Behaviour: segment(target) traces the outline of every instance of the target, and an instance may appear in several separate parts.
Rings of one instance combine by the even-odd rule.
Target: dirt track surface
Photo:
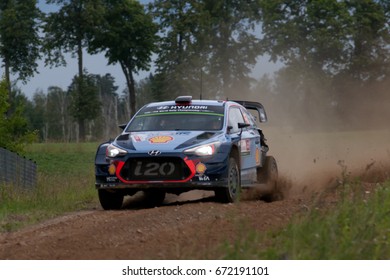
[[[248,230],[256,230],[261,231],[275,227],[282,226],[287,223],[292,215],[303,208],[303,202],[298,199],[289,199],[284,201],[269,203],[258,200],[247,200],[237,204],[222,204],[214,202],[210,199],[205,199],[182,202],[174,202],[154,209],[132,209],[131,205],[120,211],[109,211],[97,210],[74,213],[13,233],[4,233],[0,235],[0,259],[192,259],[217,259],[222,257],[220,247],[225,242],[233,242],[237,235]]]
[[[269,142],[278,148],[271,153],[277,158],[282,182],[290,192],[285,200],[269,203],[248,197],[236,204],[222,204],[214,202],[210,194],[195,192],[184,194],[179,197],[169,196],[162,207],[147,209],[140,207],[136,197],[128,200],[125,209],[118,211],[104,211],[99,208],[88,211],[73,213],[15,232],[0,234],[0,259],[125,259],[219,259],[224,257],[223,244],[233,244],[235,240],[250,231],[262,231],[285,227],[294,215],[308,209],[312,197],[335,185],[340,178],[340,173],[350,176],[350,172],[355,170],[366,179],[372,179],[374,183],[383,175],[389,177],[390,139],[390,131],[346,133],[337,139],[332,135],[318,133],[310,135],[294,135],[287,132],[268,135]],[[332,193],[325,201],[335,203]],[[377,171],[369,175],[369,171]]]

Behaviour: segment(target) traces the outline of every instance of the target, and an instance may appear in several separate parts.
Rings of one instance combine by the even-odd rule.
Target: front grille
[[[181,158],[173,157],[158,157],[154,158],[131,158],[127,160],[120,173],[122,178],[128,181],[152,181],[175,180],[183,180],[189,177],[191,173],[189,168]]]

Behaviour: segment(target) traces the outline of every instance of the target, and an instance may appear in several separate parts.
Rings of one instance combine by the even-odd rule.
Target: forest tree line
[[[370,126],[362,117],[374,115],[379,120],[388,116],[388,110],[377,110],[376,104],[386,109],[390,103],[390,2],[386,0],[302,0],[298,1],[280,0],[276,1],[260,0],[183,0],[171,1],[155,0],[145,4],[132,0],[46,0],[47,4],[54,5],[55,11],[45,14],[39,9],[38,0],[5,0],[0,3],[0,55],[3,73],[3,103],[8,105],[1,109],[4,127],[19,113],[26,121],[13,137],[35,130],[40,141],[73,141],[100,140],[115,136],[119,124],[127,122],[137,109],[147,102],[171,99],[179,95],[191,95],[195,97],[228,99],[245,98],[263,102],[271,115],[276,116],[280,125],[289,123],[295,125],[319,124],[325,116],[333,126],[339,123]],[[65,54],[70,54],[79,61],[74,78],[68,88],[51,87],[45,92],[39,91],[29,100],[10,77],[26,83],[37,71],[37,61],[43,59],[48,67],[66,66]],[[126,90],[120,93],[110,72],[103,76],[91,73],[83,66],[83,50],[91,54],[104,54],[108,64],[120,66],[126,79]],[[253,77],[252,72],[258,60],[266,56],[282,66],[273,76]],[[133,76],[141,71],[150,71],[152,62],[155,68],[146,79],[136,82]]]

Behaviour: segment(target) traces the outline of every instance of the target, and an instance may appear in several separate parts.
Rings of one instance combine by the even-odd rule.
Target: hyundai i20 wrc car
[[[256,118],[260,123],[268,121],[263,105],[257,102],[239,101],[193,100],[191,96],[180,96],[173,101],[150,103],[141,108],[127,124],[122,126],[123,132],[113,141],[102,143],[98,148],[95,160],[96,185],[101,205],[105,210],[121,209],[125,195],[133,195],[142,190],[149,206],[157,206],[162,203],[167,193],[179,194],[192,190],[213,190],[219,201],[228,203],[238,201],[242,188],[251,188],[264,197],[270,199],[278,197],[277,180],[277,165],[273,156],[267,156],[268,148],[261,130],[257,125]]]

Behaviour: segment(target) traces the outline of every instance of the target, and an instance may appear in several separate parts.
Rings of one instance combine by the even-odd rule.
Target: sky
[[[42,90],[45,94],[50,86],[57,86],[65,90],[69,87],[73,78],[78,72],[77,59],[70,56],[70,54],[65,54],[66,66],[54,67],[45,66],[43,60],[38,61],[38,72],[25,84],[18,82],[17,85],[28,98],[32,98],[35,92]],[[116,86],[118,86],[118,92],[120,95],[126,87],[126,80],[119,64],[113,65],[108,65],[104,54],[94,55],[90,55],[84,50],[84,68],[86,68],[89,73],[103,75],[110,73],[115,79]],[[276,64],[269,62],[267,57],[259,58],[257,65],[253,68],[252,76],[257,79],[267,73],[271,74],[279,68],[278,64]],[[39,7],[44,12],[55,11],[55,6],[51,5],[45,4],[45,0],[39,0]],[[150,71],[143,71],[136,75],[134,80],[138,81],[148,76],[150,72],[153,72],[153,64]],[[143,3],[149,2],[148,0],[144,0]],[[1,76],[3,70],[1,68],[0,74]]]

